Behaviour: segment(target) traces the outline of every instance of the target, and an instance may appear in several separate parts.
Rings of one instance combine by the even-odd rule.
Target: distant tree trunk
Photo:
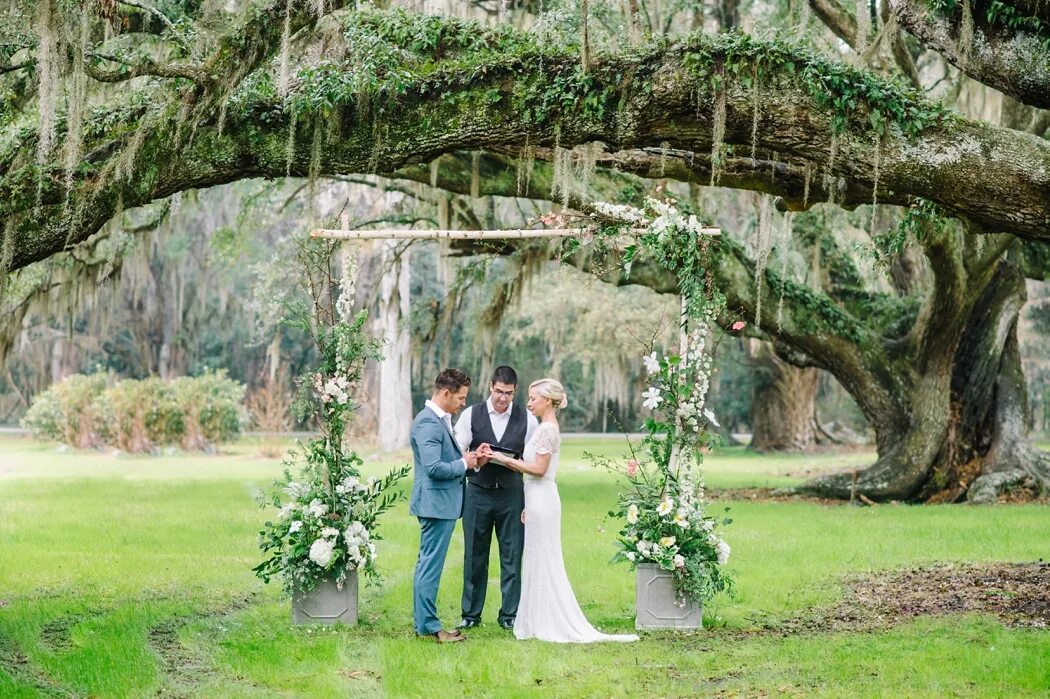
[[[379,394],[373,398],[378,399],[377,442],[381,449],[388,451],[407,446],[412,416],[411,385],[411,339],[408,321],[410,310],[410,266],[408,250],[404,251],[396,261],[392,259],[396,244],[391,242],[383,248],[389,263],[380,281],[380,296],[376,320],[376,333],[386,341],[384,348],[384,358],[379,367]]]
[[[752,391],[751,411],[752,437],[751,448],[760,451],[810,451],[816,446],[815,405],[819,376],[817,369],[794,367],[778,357],[767,342],[752,341],[750,351],[752,363],[761,378]]]
[[[410,307],[410,272],[407,252],[394,260],[395,241],[385,241],[362,247],[357,284],[359,304],[366,304],[370,308],[369,333],[384,340],[384,361],[366,363],[362,389],[365,401],[354,424],[355,435],[383,450],[393,450],[407,446],[412,417],[410,337],[408,322]]]

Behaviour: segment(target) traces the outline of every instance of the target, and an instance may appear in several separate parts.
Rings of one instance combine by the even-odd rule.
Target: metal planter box
[[[684,606],[680,606],[674,595],[672,574],[654,564],[638,564],[636,572],[636,629],[702,629],[702,606],[687,601]]]
[[[356,570],[349,573],[341,591],[337,586],[334,579],[326,579],[319,582],[315,588],[305,593],[295,593],[292,602],[292,615],[294,624],[340,624],[352,626],[358,622],[358,576]]]

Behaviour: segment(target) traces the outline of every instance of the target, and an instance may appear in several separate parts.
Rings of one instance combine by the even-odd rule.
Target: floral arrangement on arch
[[[352,313],[356,260],[350,252],[343,260],[338,299],[332,302],[336,285],[330,271],[333,243],[313,240],[300,244],[298,256],[310,302],[288,303],[285,322],[311,335],[320,358],[316,367],[299,378],[295,409],[300,420],[312,418],[321,434],[297,445],[284,462],[283,478],[275,481],[275,491],[263,505],[277,509],[276,518],[265,522],[258,541],[265,560],[253,570],[265,582],[280,575],[286,594],[309,592],[321,579],[332,578],[340,587],[352,571],[359,571],[374,581],[379,579],[376,562],[379,516],[405,496],[394,487],[411,471],[407,464],[382,477],[362,479],[360,457],[346,446],[345,432],[358,406],[356,400],[366,361],[381,359],[381,342],[365,332],[366,312]],[[298,467],[299,473],[293,477],[292,468]]]
[[[632,262],[647,253],[677,276],[682,297],[681,344],[679,352],[660,357],[653,351],[642,358],[647,374],[647,389],[642,393],[643,407],[651,412],[644,425],[647,434],[638,447],[631,445],[631,456],[625,462],[588,454],[593,463],[624,476],[626,485],[609,515],[621,522],[614,561],[626,561],[633,568],[649,563],[671,572],[675,593],[681,603],[701,603],[720,593],[732,590],[733,580],[726,568],[732,550],[719,531],[732,520],[712,513],[705,495],[701,467],[703,453],[720,439],[708,426],[719,426],[715,415],[706,403],[712,369],[712,334],[716,330],[715,311],[721,300],[705,286],[706,230],[694,215],[682,214],[673,199],[646,199],[645,209],[601,203],[593,205],[605,235],[618,235],[622,228],[644,229],[624,257],[627,274]],[[732,324],[733,332],[744,328],[743,321]]]

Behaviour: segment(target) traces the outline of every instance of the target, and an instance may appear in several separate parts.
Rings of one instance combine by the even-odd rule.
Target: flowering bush
[[[366,311],[352,317],[354,259],[344,259],[340,298],[334,302],[316,291],[332,287],[330,283],[309,283],[310,303],[288,309],[289,323],[312,335],[320,357],[317,367],[298,379],[299,392],[294,406],[300,419],[313,418],[322,434],[299,445],[285,461],[284,478],[277,480],[271,499],[263,504],[278,509],[276,519],[265,522],[258,541],[265,560],[253,570],[265,582],[280,574],[286,594],[310,591],[321,579],[333,578],[340,587],[351,571],[360,571],[374,580],[379,577],[375,566],[378,517],[404,496],[394,486],[410,472],[408,464],[394,470],[381,479],[360,480],[361,459],[344,444],[345,431],[358,405],[355,400],[367,359],[380,360],[380,342],[365,333]],[[300,248],[301,263],[309,271],[328,270],[331,250],[328,244],[315,241]],[[290,469],[298,465],[301,473],[293,477]]]
[[[719,535],[718,527],[732,521],[709,514],[700,468],[703,452],[720,438],[707,429],[709,425],[718,426],[714,413],[705,405],[713,367],[708,342],[715,325],[714,310],[720,301],[706,286],[705,262],[707,231],[695,216],[680,213],[673,200],[647,198],[644,210],[622,205],[596,204],[593,208],[602,219],[605,234],[617,234],[622,227],[645,229],[624,256],[626,273],[637,256],[648,253],[677,277],[682,298],[682,346],[679,353],[660,357],[654,351],[642,358],[648,375],[646,390],[642,393],[643,407],[653,412],[644,425],[648,434],[642,442],[642,455],[635,452],[625,464],[590,454],[591,460],[626,477],[628,488],[619,494],[617,506],[610,514],[624,523],[617,536],[618,550],[613,560],[627,561],[632,567],[649,562],[671,572],[676,594],[680,600],[701,603],[719,592],[731,590],[732,580],[725,568],[731,548]]]

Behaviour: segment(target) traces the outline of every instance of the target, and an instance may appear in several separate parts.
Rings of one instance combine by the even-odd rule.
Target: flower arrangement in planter
[[[332,279],[323,284],[308,278],[312,305],[290,306],[288,322],[312,335],[320,358],[316,368],[299,378],[295,409],[300,419],[313,418],[321,434],[298,445],[285,460],[284,477],[275,482],[276,490],[265,504],[278,510],[275,518],[265,522],[258,541],[265,560],[253,570],[265,583],[279,575],[284,590],[297,603],[322,583],[333,583],[337,591],[351,581],[355,590],[359,572],[375,580],[379,516],[404,496],[395,487],[411,470],[407,464],[380,478],[361,479],[361,458],[345,444],[345,432],[357,407],[356,396],[367,359],[380,360],[380,342],[365,333],[366,311],[351,315],[354,261],[350,256],[344,261],[340,298],[334,303],[324,303]],[[307,271],[328,270],[332,244],[314,241],[300,246],[300,256],[308,256]],[[300,468],[293,477],[292,467]]]
[[[630,246],[624,256],[626,272],[640,255],[648,254],[677,275],[682,301],[680,351],[660,358],[655,351],[643,357],[648,378],[642,406],[653,413],[645,422],[646,435],[639,448],[631,445],[631,457],[625,463],[589,454],[593,463],[623,475],[627,483],[610,515],[621,522],[614,561],[625,561],[633,568],[654,566],[670,575],[675,604],[696,606],[694,626],[700,626],[699,605],[720,592],[731,592],[733,581],[726,568],[731,546],[721,537],[720,528],[732,520],[713,515],[705,498],[701,466],[703,453],[720,439],[709,427],[718,425],[716,417],[706,404],[712,369],[710,343],[720,299],[707,285],[704,267],[707,244],[704,228],[695,217],[680,213],[672,199],[658,200],[649,198],[644,209],[621,205],[595,204],[603,235],[617,235],[622,227],[644,228],[638,242]],[[644,628],[642,583],[639,579],[639,627]],[[731,329],[740,330],[744,323],[736,322]]]

